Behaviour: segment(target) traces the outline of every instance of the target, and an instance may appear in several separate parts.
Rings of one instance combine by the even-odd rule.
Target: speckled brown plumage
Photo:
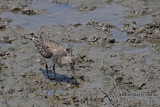
[[[35,46],[37,47],[40,54],[45,58],[51,58],[52,56],[55,57],[59,57],[66,56],[66,52],[65,48],[64,48],[58,43],[52,40],[45,39],[39,38],[35,38],[34,41]]]
[[[67,56],[67,53],[65,48],[58,43],[53,40],[45,39],[40,36],[41,37],[36,36],[33,32],[31,35],[35,45],[37,48],[39,52],[43,57],[47,59],[52,59],[50,60],[54,63],[53,68],[53,70],[55,74],[56,77],[55,68],[55,64],[59,65],[60,66],[69,66],[73,74],[73,77],[75,77],[74,66],[75,63],[73,58],[71,56]],[[49,79],[48,70],[48,66],[46,61],[46,69],[48,77]]]

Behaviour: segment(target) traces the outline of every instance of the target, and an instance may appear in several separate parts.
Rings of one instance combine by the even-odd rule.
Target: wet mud
[[[26,17],[32,17],[37,18],[42,15],[52,15],[46,8],[42,9],[36,8],[36,2],[45,2],[40,0],[13,1],[7,0],[2,0],[0,4],[4,7],[0,9],[1,16],[0,17],[0,107],[51,107],[60,107],[64,106],[73,107],[77,106],[94,107],[133,107],[139,107],[143,106],[148,107],[156,107],[160,106],[160,57],[160,28],[159,15],[160,9],[158,5],[159,1],[150,2],[149,0],[125,0],[121,1],[113,0],[104,0],[100,2],[95,0],[86,1],[74,0],[57,0],[45,1],[48,3],[53,3],[55,6],[60,5],[65,7],[69,5],[73,7],[68,9],[74,9],[84,15],[90,14],[90,11],[94,13],[97,9],[101,9],[105,8],[109,5],[118,6],[124,6],[125,10],[122,9],[123,13],[115,14],[112,17],[120,16],[120,21],[113,22],[113,20],[109,21],[94,19],[84,19],[85,23],[78,22],[61,24],[46,25],[35,28],[32,25],[13,23],[17,21],[11,17],[6,17],[10,14],[18,15]],[[65,47],[69,55],[73,55],[76,62],[75,68],[78,84],[75,84],[75,80],[70,80],[71,74],[70,69],[66,67],[60,67],[56,66],[56,72],[59,82],[57,85],[56,82],[54,72],[52,72],[52,63],[49,63],[49,74],[52,79],[48,79],[45,67],[45,60],[38,52],[30,36],[32,32],[44,38],[55,40]],[[151,21],[145,20],[145,17],[150,17]],[[56,15],[60,15],[61,11],[57,11]],[[143,23],[137,19],[143,20]],[[71,18],[69,22],[73,22]],[[35,23],[33,21],[27,23]],[[30,28],[26,28],[26,26],[30,26]]]

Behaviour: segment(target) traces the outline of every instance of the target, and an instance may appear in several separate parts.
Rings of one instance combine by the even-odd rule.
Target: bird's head
[[[42,38],[40,34],[39,36],[34,32],[33,32],[29,35],[31,36],[31,40],[35,41],[36,40],[40,38]]]
[[[31,36],[31,40],[35,41],[34,40],[34,38],[35,34],[33,32],[29,35]]]

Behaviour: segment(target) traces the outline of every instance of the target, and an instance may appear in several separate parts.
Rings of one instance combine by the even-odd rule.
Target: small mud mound
[[[128,22],[124,22],[124,27],[123,29],[127,32],[129,36],[133,36],[138,38],[147,39],[160,39],[160,23],[156,23],[146,24],[143,26],[138,26],[137,27],[136,22],[126,21]]]

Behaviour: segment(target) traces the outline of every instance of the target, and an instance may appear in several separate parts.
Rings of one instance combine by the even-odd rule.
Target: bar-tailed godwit
[[[57,81],[57,76],[55,72],[55,64],[57,64],[59,66],[69,66],[72,72],[72,76],[73,74],[72,78],[75,78],[75,72],[74,68],[75,62],[73,58],[74,57],[68,56],[67,57],[67,53],[65,48],[58,43],[52,40],[42,38],[40,35],[39,38],[36,34],[32,33],[31,34],[32,40],[33,40],[35,45],[37,48],[39,52],[44,58],[49,59],[53,62],[53,70]],[[48,78],[50,79],[48,71],[47,59],[46,61],[46,69]]]

